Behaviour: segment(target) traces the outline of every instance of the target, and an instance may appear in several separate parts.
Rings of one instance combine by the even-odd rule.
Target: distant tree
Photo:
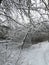
[[[0,25],[0,39],[6,39],[8,34],[8,29],[9,31],[10,27],[4,25]]]
[[[48,1],[48,7],[49,5],[49,0]]]
[[[3,0],[0,0],[0,5],[2,1]]]

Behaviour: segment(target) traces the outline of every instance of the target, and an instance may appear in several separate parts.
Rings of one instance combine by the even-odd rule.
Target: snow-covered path
[[[47,42],[43,42],[40,46],[40,48],[38,44],[33,46],[35,47],[34,50],[32,45],[29,49],[24,49],[21,54],[21,57],[18,63],[18,65],[49,65],[49,43]]]
[[[16,46],[14,46],[8,49],[7,49],[7,51],[5,49],[4,52],[6,52],[6,53],[4,53],[4,57],[8,57],[3,59],[6,59],[5,63],[1,65],[49,65],[49,42],[48,41],[42,42],[41,44],[40,43],[35,45],[30,46],[29,48],[25,48],[23,50],[21,50],[21,54],[20,54],[20,49],[19,48],[15,48]],[[19,61],[17,62],[17,60],[19,56]],[[1,52],[3,54],[3,52]],[[2,60],[0,59],[0,60]],[[0,54],[1,55],[1,54]],[[1,56],[0,56],[1,57]],[[3,58],[3,57],[2,57]],[[1,62],[0,63],[1,63]]]

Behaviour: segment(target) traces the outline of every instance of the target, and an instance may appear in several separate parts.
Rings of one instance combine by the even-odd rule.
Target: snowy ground
[[[33,45],[28,48],[24,48],[23,51],[22,49],[20,54],[20,48],[16,47],[16,45],[14,45],[8,46],[7,50],[5,46],[6,45],[0,44],[0,65],[49,65],[49,42],[47,41],[34,45]]]

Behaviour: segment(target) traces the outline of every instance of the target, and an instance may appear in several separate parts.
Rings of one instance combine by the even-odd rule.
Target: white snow
[[[9,51],[9,49],[7,50],[7,56],[9,56],[6,63],[5,63],[5,65],[8,65],[9,64],[9,65],[49,65],[49,42],[47,41],[36,44],[29,47],[29,48],[24,48],[23,50],[22,49],[20,54],[20,49],[17,48],[15,48],[16,46],[14,48],[16,49],[12,49],[13,47],[11,46],[12,47],[11,50]],[[19,57],[19,60],[18,60]],[[9,51],[9,52],[8,51]],[[9,54],[8,54],[9,53]],[[18,60],[18,61],[17,60]]]
[[[25,49],[23,50],[21,56],[20,61],[19,59],[18,65],[49,65],[49,42],[47,41],[42,43],[41,44],[42,45],[39,44],[29,47],[31,48]],[[35,47],[34,49],[32,48]],[[40,45],[40,47],[38,46]]]

